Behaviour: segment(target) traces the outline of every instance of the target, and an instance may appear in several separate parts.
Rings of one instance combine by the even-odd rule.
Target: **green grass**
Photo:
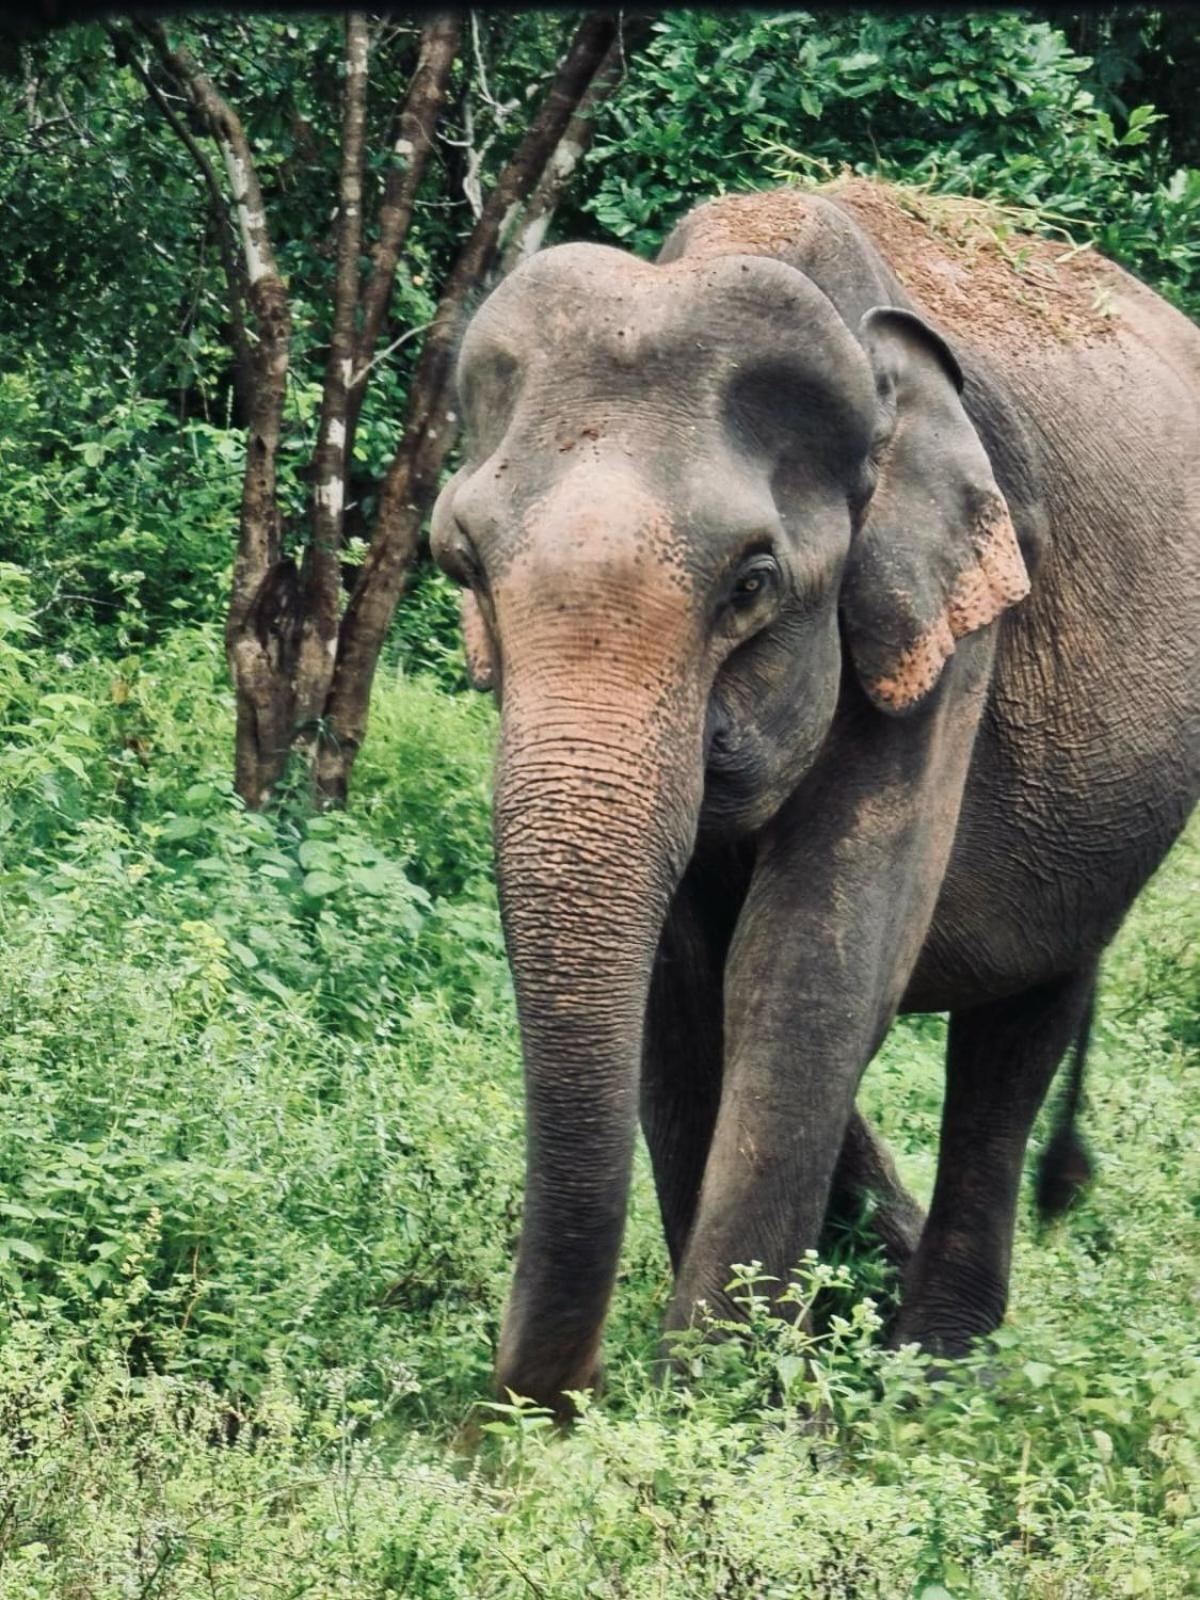
[[[482,1410],[518,1217],[522,1167],[519,1054],[488,869],[489,704],[394,671],[381,680],[353,813],[337,819],[247,817],[228,792],[231,708],[216,636],[185,630],[139,660],[71,663],[41,655],[19,631],[20,584],[11,573],[0,674],[6,741],[0,766],[0,1597],[361,1597],[724,1600],[880,1596],[890,1600],[1195,1594],[1200,1560],[1200,1368],[1196,1320],[1200,1091],[1185,1073],[1197,1041],[1196,902],[1200,841],[1183,841],[1129,920],[1107,966],[1086,1115],[1100,1179],[1077,1213],[1040,1235],[1023,1209],[1010,1318],[978,1372],[926,1387],[914,1358],[880,1351],[870,1293],[887,1292],[877,1262],[800,1266],[800,1290],[825,1306],[815,1346],[767,1314],[748,1281],[748,1326],[720,1350],[696,1350],[690,1388],[663,1394],[647,1373],[669,1284],[647,1171],[641,1164],[607,1349],[607,1394],[566,1437],[525,1411]],[[940,1090],[941,1021],[917,1018],[897,1027],[868,1079],[864,1097],[919,1192],[931,1183]],[[460,1442],[470,1419],[486,1424],[480,1449]]]

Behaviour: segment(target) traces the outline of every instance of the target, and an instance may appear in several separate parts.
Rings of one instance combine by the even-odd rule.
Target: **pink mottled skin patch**
[[[868,688],[873,699],[890,711],[903,712],[916,704],[934,687],[948,658],[953,654],[957,640],[987,625],[1029,593],[1030,583],[1007,509],[997,496],[977,520],[972,531],[972,543],[978,563],[960,573],[948,596],[945,611],[897,660],[893,673],[873,681]]]

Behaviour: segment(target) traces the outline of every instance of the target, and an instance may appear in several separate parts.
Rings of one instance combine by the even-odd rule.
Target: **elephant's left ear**
[[[950,349],[920,318],[899,309],[876,308],[865,314],[858,333],[874,367],[881,417],[874,489],[854,541],[842,592],[843,623],[856,669],[868,697],[882,710],[901,715],[921,702],[937,682],[957,639],[985,626],[1028,593],[1029,580],[1006,505],[981,442],[960,401],[962,374]]]

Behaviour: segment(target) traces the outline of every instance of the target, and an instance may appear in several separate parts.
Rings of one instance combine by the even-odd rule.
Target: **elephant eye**
[[[730,594],[731,603],[736,607],[745,607],[756,603],[775,590],[780,578],[779,566],[774,557],[765,553],[759,553],[746,560],[736,574]]]

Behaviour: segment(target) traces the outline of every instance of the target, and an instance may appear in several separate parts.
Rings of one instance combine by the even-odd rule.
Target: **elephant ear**
[[[463,635],[468,679],[474,688],[486,692],[494,687],[494,657],[489,631],[477,597],[467,585],[469,575],[462,563],[461,553],[456,548],[456,522],[454,514],[455,495],[471,470],[464,465],[443,486],[433,508],[430,531],[431,551],[439,566],[461,585],[460,600],[460,622]]]
[[[468,677],[473,688],[482,691],[491,690],[494,686],[494,662],[489,632],[477,597],[469,589],[463,589],[460,599],[460,613],[464,642]]]
[[[1029,581],[1008,510],[980,440],[961,403],[962,373],[950,349],[919,317],[900,309],[876,308],[865,314],[858,332],[875,372],[881,419],[874,455],[876,482],[855,537],[841,596],[843,622],[854,666],[869,698],[881,710],[900,715],[916,707],[935,686],[957,640],[989,623],[1028,593]]]

